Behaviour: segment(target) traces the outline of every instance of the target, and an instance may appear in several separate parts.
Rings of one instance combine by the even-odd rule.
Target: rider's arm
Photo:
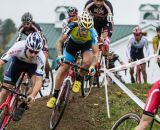
[[[63,34],[60,38],[56,44],[57,55],[60,56],[62,55],[63,47],[64,43],[67,39],[67,35],[65,34]]]
[[[32,94],[31,92],[30,96],[35,97],[41,88],[42,86],[43,77],[45,69],[45,67],[46,59],[44,54],[42,51],[38,54],[37,59],[37,67],[35,75],[36,75],[35,84],[34,83]]]
[[[23,43],[22,45],[23,41],[18,41],[20,42],[17,42],[6,52],[2,55],[1,60],[2,60],[6,63],[7,62],[13,57],[17,56],[19,52],[20,53],[22,51],[21,47],[23,47]],[[20,43],[20,44],[19,45],[19,43]]]
[[[0,69],[3,65],[4,64],[6,63],[4,61],[0,59]]]
[[[37,76],[36,74],[35,84],[33,88],[33,90],[30,96],[33,96],[35,98],[40,89],[41,89],[43,78],[42,76]]]
[[[146,49],[146,56],[149,56],[150,53],[149,48],[148,40],[146,38],[145,40],[145,45],[144,45]]]
[[[130,59],[131,60],[130,52],[131,50],[131,41],[130,39],[127,45],[126,55],[129,62]]]

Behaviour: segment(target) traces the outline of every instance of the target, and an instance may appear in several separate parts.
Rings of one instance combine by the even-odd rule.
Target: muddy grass
[[[109,94],[110,98],[109,100],[111,117],[112,118],[108,119],[106,109],[104,88],[93,88],[91,94],[86,99],[81,97],[81,93],[75,94],[72,93],[70,96],[70,99],[64,114],[61,121],[56,130],[110,130],[114,122],[121,116],[125,113],[130,112],[137,112],[141,113],[143,111],[139,108],[135,108],[135,104],[123,93],[117,88],[119,87],[111,87],[109,90]],[[52,110],[48,109],[46,106],[46,102],[48,101],[48,97],[44,97],[44,98],[39,99],[36,101],[31,109],[25,112],[22,119],[18,122],[12,122],[12,123],[7,130],[49,130],[49,121]],[[115,94],[120,91],[120,94]]]

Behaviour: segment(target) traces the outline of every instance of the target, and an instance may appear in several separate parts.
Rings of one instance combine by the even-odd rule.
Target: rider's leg
[[[131,67],[130,70],[131,82],[134,83],[135,83],[134,74],[134,67]]]
[[[55,88],[54,92],[53,97],[51,97],[47,103],[47,107],[50,108],[54,108],[54,106],[56,102],[57,96],[58,98],[59,91],[61,87],[65,77],[70,67],[68,64],[62,63],[64,64],[60,64],[62,65],[58,68],[56,75],[55,84]]]
[[[144,63],[145,64],[141,64],[141,68],[143,77],[145,84],[147,81],[147,77],[146,68],[146,64]]]

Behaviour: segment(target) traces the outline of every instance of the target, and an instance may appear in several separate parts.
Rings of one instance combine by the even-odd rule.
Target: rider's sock
[[[53,97],[57,98],[60,90],[55,90],[53,96]]]

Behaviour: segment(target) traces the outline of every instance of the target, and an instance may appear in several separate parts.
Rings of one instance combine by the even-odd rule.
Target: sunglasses
[[[35,51],[30,49],[28,49],[31,54],[34,54],[32,53],[37,54],[39,53],[39,51]]]

